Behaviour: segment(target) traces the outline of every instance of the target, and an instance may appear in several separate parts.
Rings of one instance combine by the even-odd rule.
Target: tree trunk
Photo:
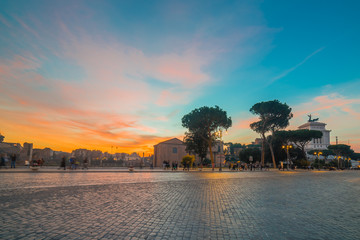
[[[274,153],[273,149],[272,144],[268,143],[269,145],[270,150],[271,154],[274,167],[275,169],[276,167],[276,165]]]
[[[276,165],[274,153],[272,145],[272,142],[270,142],[265,138],[265,134],[264,137],[264,138],[270,149],[271,154],[274,168],[276,169]]]
[[[307,154],[305,150],[305,146],[302,146],[302,151],[306,161],[308,161],[308,159]]]

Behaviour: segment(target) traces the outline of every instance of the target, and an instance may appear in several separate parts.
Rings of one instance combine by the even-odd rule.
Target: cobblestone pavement
[[[360,239],[360,171],[328,172],[273,172],[198,173],[193,172],[169,173],[90,173],[73,174],[59,173],[44,174],[18,173],[6,173],[0,174],[1,185],[0,196],[1,239]],[[57,184],[40,184],[47,179]],[[80,179],[82,184],[76,184]]]

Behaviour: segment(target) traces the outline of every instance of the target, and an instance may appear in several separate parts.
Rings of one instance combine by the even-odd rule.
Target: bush
[[[181,163],[184,166],[189,166],[187,167],[193,166],[193,164],[195,160],[195,156],[191,155],[187,155],[183,157]]]

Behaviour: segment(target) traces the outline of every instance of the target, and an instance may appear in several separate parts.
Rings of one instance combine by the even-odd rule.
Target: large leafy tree
[[[300,129],[298,130],[280,131],[276,132],[275,136],[278,138],[282,139],[284,143],[289,144],[293,144],[302,151],[303,156],[302,157],[306,160],[308,160],[305,148],[308,143],[314,139],[318,138],[322,138],[323,133],[321,131],[304,129]]]
[[[213,142],[219,137],[216,132],[223,129],[227,129],[232,126],[232,121],[230,117],[228,117],[226,112],[217,106],[211,107],[203,106],[205,107],[198,108],[183,116],[182,121],[182,126],[188,129],[187,133],[194,134],[194,136],[199,136],[205,140],[207,144],[210,154],[213,169],[214,171],[214,159],[212,150]]]
[[[2,143],[5,137],[0,133],[0,143]]]
[[[281,103],[280,101],[276,100],[270,101],[257,103],[250,108],[250,112],[254,114],[259,116],[259,121],[250,124],[251,129],[259,133],[262,139],[262,149],[261,162],[264,166],[265,154],[265,143],[267,143],[270,149],[274,168],[276,168],[276,164],[274,152],[272,145],[273,138],[267,138],[266,133],[270,132],[271,136],[277,131],[285,128],[289,125],[289,121],[293,116],[291,112],[291,108],[285,103]]]

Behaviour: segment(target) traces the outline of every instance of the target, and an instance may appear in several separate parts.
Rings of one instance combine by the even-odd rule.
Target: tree
[[[0,143],[2,143],[5,137],[0,133]]]
[[[306,145],[313,139],[320,138],[322,138],[323,133],[320,131],[304,129],[300,129],[300,130],[279,131],[275,134],[276,136],[284,141],[284,143],[288,144],[292,143],[293,144],[302,151],[303,155],[303,159],[308,160],[307,155],[305,149]]]
[[[293,116],[291,112],[291,108],[285,103],[282,103],[277,100],[272,100],[274,101],[262,102],[254,104],[250,110],[251,114],[252,113],[259,116],[259,121],[250,124],[251,129],[255,131],[261,135],[262,140],[262,147],[261,164],[264,165],[265,153],[265,142],[267,143],[270,149],[274,168],[276,168],[276,164],[274,152],[272,145],[272,140],[275,138],[270,138],[270,142],[266,136],[267,131],[273,134],[277,131],[285,128],[289,125],[289,121]]]
[[[232,125],[232,121],[230,117],[227,117],[227,113],[223,110],[217,106],[211,107],[204,106],[200,108],[196,109],[185,115],[182,119],[182,126],[188,129],[188,133],[197,135],[204,139],[207,143],[210,154],[213,169],[214,171],[214,159],[212,151],[213,142],[219,137],[215,133],[220,130],[224,129],[228,129]]]
[[[206,139],[206,133],[204,132],[199,131],[197,132],[187,132],[185,133],[184,142],[186,146],[186,151],[188,152],[192,152],[196,154],[200,157],[201,164],[203,165],[204,163],[204,159],[206,158],[208,146],[208,143]]]

